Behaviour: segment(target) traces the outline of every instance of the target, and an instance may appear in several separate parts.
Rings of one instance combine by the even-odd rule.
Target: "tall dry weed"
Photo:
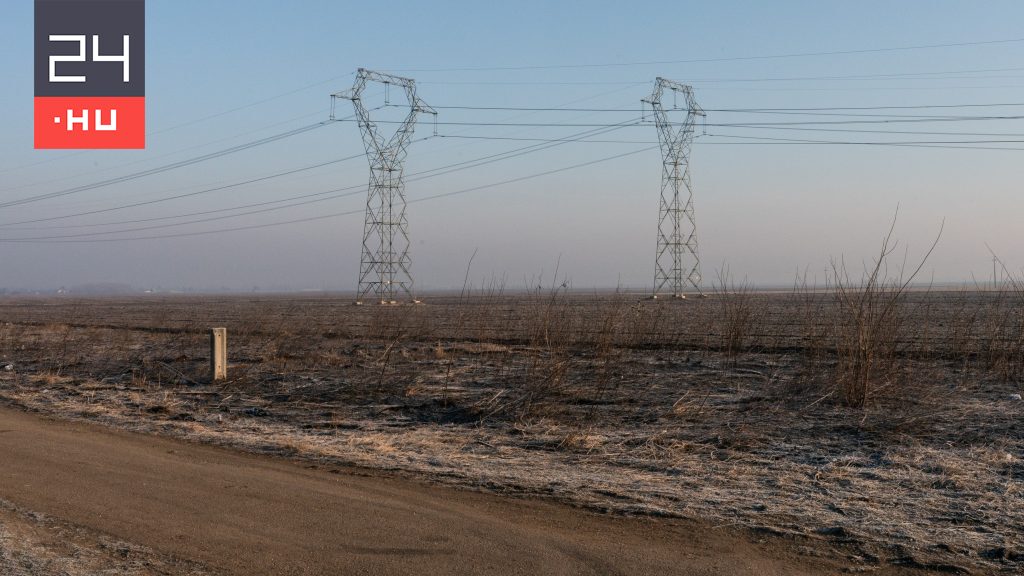
[[[941,228],[934,242],[916,267],[908,273],[905,262],[897,268],[895,276],[889,275],[889,263],[897,245],[893,239],[896,222],[895,217],[872,265],[859,281],[852,280],[844,263],[833,261],[832,278],[837,307],[834,328],[836,359],[833,376],[841,398],[847,405],[857,408],[864,407],[875,394],[897,383],[898,373],[896,359],[906,342],[904,338],[908,315],[906,296],[911,285],[918,276],[941,237]]]
[[[755,333],[759,316],[754,297],[754,288],[745,280],[738,285],[732,280],[727,267],[718,272],[717,283],[715,287],[716,300],[720,303],[719,311],[717,333],[720,338],[720,349],[729,356],[734,356],[748,347],[750,340]]]

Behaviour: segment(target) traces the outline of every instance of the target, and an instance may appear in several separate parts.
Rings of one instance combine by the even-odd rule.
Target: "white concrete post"
[[[212,328],[210,334],[211,379],[215,381],[227,379],[227,328]]]

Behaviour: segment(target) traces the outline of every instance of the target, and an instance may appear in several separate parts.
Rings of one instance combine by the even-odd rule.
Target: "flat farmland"
[[[647,300],[632,294],[577,294],[555,287],[519,294],[474,289],[463,295],[426,297],[422,305],[354,306],[350,298],[329,295],[171,296],[76,298],[9,297],[0,301],[0,400],[51,416],[293,459],[316,467],[352,466],[454,487],[566,503],[601,514],[703,522],[715,529],[781,542],[804,557],[837,560],[845,570],[870,572],[1017,573],[1024,568],[1024,401],[1024,296],[1012,286],[996,291],[907,290],[869,288],[763,293],[741,288],[684,300]],[[210,382],[208,329],[228,327],[229,378]]]

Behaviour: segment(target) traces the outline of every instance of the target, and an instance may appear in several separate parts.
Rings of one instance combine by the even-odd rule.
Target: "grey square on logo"
[[[93,96],[124,97],[145,95],[145,0],[35,0],[35,56],[34,60],[35,96]],[[128,36],[129,54],[126,64],[118,58],[123,55],[124,35]],[[65,37],[60,41],[51,41],[51,35]],[[58,80],[51,78],[51,65]],[[99,42],[98,49],[94,48],[94,36]],[[94,49],[100,60],[94,59]],[[123,81],[127,71],[128,81]],[[80,43],[76,39],[85,37]]]

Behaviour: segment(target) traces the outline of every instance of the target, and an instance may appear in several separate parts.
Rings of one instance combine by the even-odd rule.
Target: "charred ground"
[[[604,512],[692,518],[788,540],[807,554],[843,557],[855,571],[901,566],[947,572],[1012,573],[1024,567],[1024,439],[1021,379],[1024,375],[1024,297],[1011,287],[993,292],[890,291],[866,289],[758,293],[742,287],[722,290],[706,299],[649,301],[623,294],[581,296],[554,289],[512,296],[493,289],[451,298],[428,298],[423,306],[354,306],[345,297],[292,297],[9,298],[0,302],[0,367],[0,395],[5,401],[54,415],[314,461],[320,466],[353,465],[389,470],[447,484],[564,501]],[[207,328],[228,327],[230,372],[226,382],[209,383]]]

